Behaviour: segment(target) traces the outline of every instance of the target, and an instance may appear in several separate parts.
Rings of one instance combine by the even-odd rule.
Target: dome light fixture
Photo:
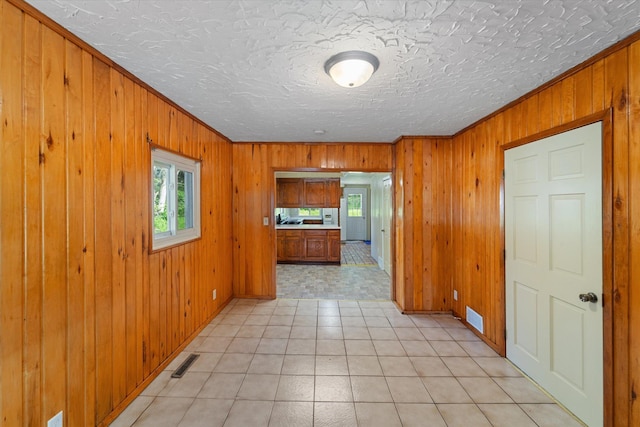
[[[328,59],[324,65],[325,72],[339,85],[343,87],[350,88],[358,87],[367,82],[372,75],[379,67],[379,61],[377,57],[370,53],[362,51],[346,51],[337,54]]]

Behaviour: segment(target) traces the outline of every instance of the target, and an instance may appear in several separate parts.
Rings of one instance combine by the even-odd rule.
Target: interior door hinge
[[[507,338],[507,330],[505,327],[504,332],[504,339],[506,342]]]

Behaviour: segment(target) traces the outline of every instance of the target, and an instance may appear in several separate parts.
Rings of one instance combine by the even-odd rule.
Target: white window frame
[[[200,201],[201,177],[201,168],[200,161],[155,147],[151,147],[151,159],[150,188],[151,202],[150,206],[151,216],[150,226],[151,230],[151,250],[153,251],[185,243],[201,237],[201,205]],[[156,233],[154,219],[154,166],[157,162],[169,167],[169,185],[168,204],[169,208],[168,217],[169,231]],[[192,202],[193,222],[191,228],[178,230],[177,199],[177,174],[179,170],[192,173],[193,181],[191,198]]]

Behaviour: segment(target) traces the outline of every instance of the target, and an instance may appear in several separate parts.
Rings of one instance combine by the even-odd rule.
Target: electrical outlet
[[[50,419],[47,423],[47,427],[63,427],[63,411],[60,411],[60,412]]]
[[[269,224],[269,217],[265,216],[264,218],[263,216],[263,224],[264,226],[268,226]]]
[[[458,294],[457,290],[454,290],[453,293],[453,298],[456,302],[458,299]]]
[[[214,301],[215,300],[217,299],[217,291],[215,288],[212,293],[212,297]]]

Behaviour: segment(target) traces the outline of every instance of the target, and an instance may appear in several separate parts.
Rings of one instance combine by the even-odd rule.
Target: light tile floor
[[[321,298],[341,300],[389,300],[391,293],[390,276],[376,265],[362,266],[344,265],[340,266],[334,265],[316,265],[276,264],[276,290],[278,298],[302,298],[306,299]]]
[[[361,241],[347,241],[341,243],[341,265],[358,265],[362,266],[369,265],[378,265],[377,261],[371,256],[371,245]]]
[[[111,426],[209,426],[241,427],[276,426],[441,426],[445,427],[464,426],[568,427],[581,425],[514,368],[450,315],[401,315],[390,301],[354,301],[280,299],[271,301],[253,300],[234,300],[202,332],[143,392],[114,422]],[[172,379],[171,374],[191,352],[201,355],[181,379]]]
[[[391,284],[389,275],[378,267],[377,263],[371,256],[371,246],[359,241],[342,242],[341,249],[342,265],[334,265],[276,264],[276,286],[278,298],[303,298],[308,299],[323,298],[343,300],[389,300],[391,296]]]

